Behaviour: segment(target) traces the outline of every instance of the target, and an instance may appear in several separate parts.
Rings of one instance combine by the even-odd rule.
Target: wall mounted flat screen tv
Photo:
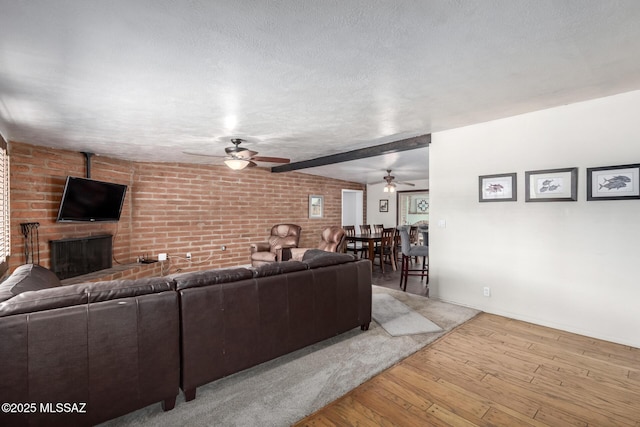
[[[127,185],[99,181],[86,178],[73,177],[68,176],[66,181],[62,198],[57,218],[57,222],[74,222],[78,221],[89,222],[115,222],[119,221],[127,189]]]

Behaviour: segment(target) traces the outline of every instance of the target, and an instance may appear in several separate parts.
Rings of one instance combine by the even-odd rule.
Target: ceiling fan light
[[[241,170],[245,168],[250,164],[250,160],[240,159],[228,159],[224,160],[224,162],[230,169],[235,170]]]

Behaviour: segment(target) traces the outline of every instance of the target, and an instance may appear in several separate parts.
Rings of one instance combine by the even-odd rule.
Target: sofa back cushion
[[[302,262],[308,265],[308,269],[327,266],[352,262],[357,259],[351,254],[328,252],[317,249],[310,249],[305,252],[303,257]]]
[[[299,240],[300,235],[301,227],[295,224],[278,224],[273,226],[270,233],[272,236],[276,236],[283,237],[291,236]]]
[[[274,262],[260,266],[254,269],[253,270],[253,277],[257,278],[262,277],[278,275],[296,271],[306,270],[308,266],[302,262],[289,260],[284,262]]]
[[[54,273],[46,268],[36,264],[25,264],[16,268],[12,274],[4,281],[0,285],[0,302],[5,301],[24,292],[33,291],[50,288],[57,287],[61,285],[60,281]]]
[[[301,227],[295,224],[278,224],[273,226],[270,232],[270,236],[268,240],[270,245],[270,251],[273,252],[283,248],[297,247],[299,243]]]
[[[344,240],[345,236],[345,232],[343,228],[335,226],[331,226],[323,230],[321,241],[317,249],[319,249],[330,252],[339,252],[342,248],[341,246]]]
[[[176,284],[176,289],[180,290],[188,288],[207,286],[253,278],[253,271],[246,268],[241,267],[239,268],[225,268],[200,271],[184,273],[172,276]]]
[[[0,317],[11,315],[40,311],[64,307],[124,298],[167,291],[174,289],[174,282],[169,279],[160,277],[131,280],[119,280],[61,286],[53,288],[24,292],[0,304]]]

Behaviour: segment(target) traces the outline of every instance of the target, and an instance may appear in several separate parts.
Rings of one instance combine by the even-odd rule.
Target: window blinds
[[[0,263],[5,263],[10,253],[10,225],[9,186],[9,158],[6,141],[5,141],[0,134]]]

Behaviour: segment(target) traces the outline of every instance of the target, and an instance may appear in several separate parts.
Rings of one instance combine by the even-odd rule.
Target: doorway
[[[363,202],[364,198],[363,196],[364,192],[361,190],[352,190],[342,189],[342,226],[347,225],[355,225],[357,231],[363,223]]]

